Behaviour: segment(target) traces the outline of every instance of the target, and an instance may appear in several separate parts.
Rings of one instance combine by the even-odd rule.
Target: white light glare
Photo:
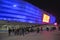
[[[13,7],[16,7],[18,5],[13,5]]]

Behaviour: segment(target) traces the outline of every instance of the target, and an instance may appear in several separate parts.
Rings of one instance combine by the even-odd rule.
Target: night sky
[[[56,0],[49,0],[51,1],[47,0],[24,0],[40,8],[41,9],[42,9],[54,15],[55,15],[57,20],[56,20],[59,24],[60,22],[60,17],[59,19],[60,15],[60,8],[59,4],[60,6],[60,1]]]

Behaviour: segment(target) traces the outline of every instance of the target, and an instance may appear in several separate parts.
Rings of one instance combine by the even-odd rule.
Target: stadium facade
[[[23,0],[0,0],[0,20],[1,20],[0,24],[5,24],[3,25],[8,24],[9,24],[9,22],[11,22],[10,24],[14,24],[16,21],[17,23],[15,24],[19,23],[21,24],[22,22],[22,24],[25,23],[26,24],[27,23],[38,24],[42,24],[46,23],[50,24],[54,24],[56,19],[55,16],[54,16],[47,12],[29,3]],[[2,22],[3,19],[4,22]],[[10,21],[8,22],[5,21]],[[14,23],[12,23],[13,21]]]

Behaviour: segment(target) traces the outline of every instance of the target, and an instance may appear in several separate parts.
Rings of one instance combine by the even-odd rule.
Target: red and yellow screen
[[[45,14],[43,14],[43,22],[49,23],[50,16],[49,16]]]

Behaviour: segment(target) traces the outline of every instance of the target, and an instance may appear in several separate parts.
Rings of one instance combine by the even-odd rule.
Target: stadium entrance
[[[0,24],[0,32],[7,32],[8,28],[15,29],[16,29],[24,27],[36,27],[37,24],[38,26],[38,24],[26,23],[21,22],[17,22],[7,21],[2,21],[1,19]]]

